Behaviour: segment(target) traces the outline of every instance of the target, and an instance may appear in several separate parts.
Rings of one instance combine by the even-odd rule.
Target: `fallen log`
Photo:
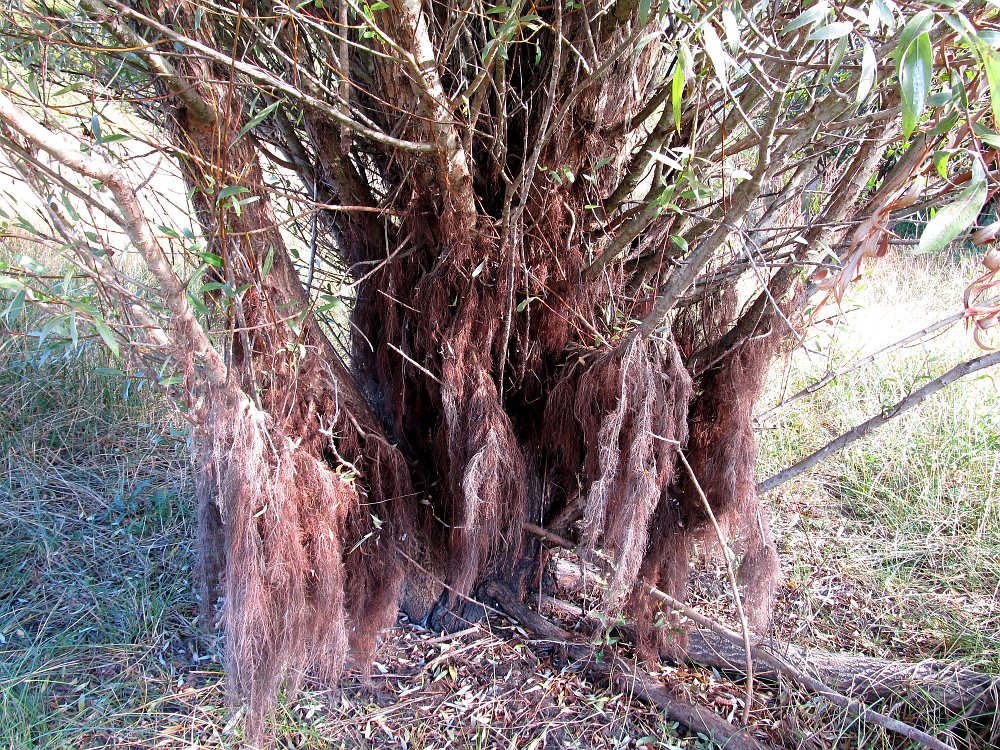
[[[985,674],[940,661],[904,662],[806,648],[788,643],[771,641],[766,643],[769,650],[780,655],[783,659],[837,691],[866,702],[887,701],[901,701],[920,711],[941,711],[950,718],[962,717],[971,720],[997,721],[1000,692],[1000,677]],[[741,671],[744,655],[744,647],[705,629],[694,629],[689,632],[687,655],[691,662],[727,671]],[[775,679],[777,672],[762,665],[757,673],[762,677]]]
[[[864,702],[902,702],[920,712],[935,712],[948,720],[961,718],[990,724],[993,732],[1000,732],[1000,676],[985,674],[950,663],[933,660],[907,662],[807,648],[778,640],[754,638],[754,642],[765,647],[793,666],[837,691]],[[689,662],[730,672],[743,672],[744,646],[706,628],[689,629],[687,655]],[[597,594],[601,571],[588,563],[582,572],[581,565],[560,559],[552,568],[557,589],[565,592]],[[557,599],[542,597],[547,607],[573,617],[575,608]],[[773,680],[779,675],[777,670],[762,663],[757,670],[761,677]]]
[[[542,640],[551,642],[550,649],[591,678],[663,711],[667,718],[709,738],[721,748],[728,750],[768,750],[773,747],[753,737],[749,728],[738,728],[712,711],[675,696],[660,682],[633,663],[617,655],[605,652],[599,661],[596,656],[597,647],[591,643],[582,641],[524,605],[509,588],[497,582],[486,584],[484,592],[513,620]]]
[[[821,696],[831,703],[841,708],[854,717],[876,725],[934,750],[955,750],[954,746],[914,726],[874,710],[858,699],[836,690],[810,674],[804,672],[788,662],[782,656],[766,647],[761,639],[755,637],[745,646],[751,649],[753,657],[799,685]],[[638,585],[642,592],[718,636],[736,644],[744,644],[744,638],[719,622],[708,617],[655,587],[644,582]],[[530,524],[524,524],[524,530],[563,548],[573,551],[585,562],[601,566],[598,561],[570,541],[543,528]]]

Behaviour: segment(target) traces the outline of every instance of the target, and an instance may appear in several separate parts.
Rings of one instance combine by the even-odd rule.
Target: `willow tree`
[[[0,141],[10,167],[38,194],[40,217],[19,220],[21,235],[54,246],[78,273],[56,282],[31,262],[7,269],[4,286],[52,313],[52,327],[90,323],[111,348],[169,392],[190,420],[197,471],[204,622],[223,623],[232,689],[261,716],[279,687],[309,671],[333,679],[349,657],[362,664],[401,604],[412,619],[441,626],[474,616],[484,583],[499,581],[522,596],[545,585],[545,550],[523,527],[539,524],[607,557],[614,569],[605,602],[636,620],[647,656],[672,648],[657,612],[635,593],[638,578],[682,598],[691,550],[716,515],[742,559],[739,569],[751,622],[764,629],[779,575],[775,546],[758,497],[752,415],[771,360],[797,341],[827,297],[838,297],[866,260],[886,254],[899,218],[936,211],[919,249],[939,248],[971,227],[995,185],[1000,73],[994,6],[971,2],[723,3],[623,0],[490,5],[474,0],[316,0],[291,5],[267,2],[59,0],[6,9]],[[182,184],[147,174],[151,151],[173,166]],[[985,333],[998,309],[969,299],[969,315]],[[169,199],[191,218],[157,218],[153,198]],[[974,292],[988,296],[989,274]]]

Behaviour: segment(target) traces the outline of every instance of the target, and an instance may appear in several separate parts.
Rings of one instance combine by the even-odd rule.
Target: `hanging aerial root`
[[[762,632],[769,623],[772,602],[780,581],[780,566],[766,511],[760,502],[756,488],[756,442],[753,429],[753,410],[759,398],[772,360],[778,349],[782,333],[787,330],[777,315],[772,315],[770,332],[742,343],[702,378],[700,392],[692,405],[690,423],[689,457],[693,472],[704,489],[714,513],[742,558],[738,574],[744,590],[748,618],[755,631]],[[709,545],[713,545],[706,512],[692,510],[693,526],[705,530],[703,537]],[[684,488],[688,506],[697,509],[693,484],[686,481]]]
[[[495,569],[508,569],[517,559],[525,513],[526,474],[523,455],[491,375],[470,347],[459,347],[454,358],[447,359],[444,364],[441,397],[444,428],[441,452],[445,455],[453,510],[447,583],[461,594],[467,594],[480,574]]]
[[[213,563],[224,553],[225,565],[220,587],[223,598],[222,619],[226,640],[226,666],[232,697],[248,707],[248,735],[259,738],[278,691],[284,685],[294,692],[307,671],[326,681],[333,681],[342,671],[347,651],[344,600],[343,536],[346,514],[359,500],[353,484],[271,428],[269,418],[242,397],[218,398],[203,417],[197,435],[197,450],[201,464],[216,467],[211,477],[202,479],[201,515],[210,520],[215,512],[222,524],[200,523],[211,533],[202,541],[205,574],[219,570]],[[212,590],[212,581],[205,582],[202,590]]]
[[[669,342],[637,339],[611,355],[600,358],[582,370],[570,371],[555,388],[546,410],[547,444],[566,471],[582,471],[586,484],[582,539],[590,551],[600,546],[614,556],[616,572],[609,586],[608,603],[618,605],[632,589],[647,551],[650,522],[667,486],[674,480],[677,447],[686,438],[686,417],[693,387],[675,346]],[[659,539],[656,544],[670,544],[670,539]]]

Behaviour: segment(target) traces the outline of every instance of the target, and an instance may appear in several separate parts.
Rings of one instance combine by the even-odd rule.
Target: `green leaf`
[[[81,217],[73,205],[67,192],[63,191],[61,195],[62,202],[69,215],[73,221],[79,221]]]
[[[990,51],[984,58],[983,63],[989,87],[994,123],[995,127],[1000,127],[1000,56],[996,52]]]
[[[261,268],[261,279],[266,278],[273,265],[275,251],[273,246],[269,246],[268,250]]]
[[[803,11],[797,16],[783,29],[783,33],[787,34],[797,29],[808,26],[811,27],[827,16],[829,9],[828,3],[824,0]]]
[[[109,326],[100,317],[95,317],[92,322],[94,327],[104,342],[116,357],[120,354],[119,346]]]
[[[947,180],[947,165],[952,152],[950,149],[942,149],[934,152],[932,159],[937,172],[941,178]]]
[[[243,126],[230,146],[231,147],[245,135],[271,115],[283,102],[283,100],[276,100],[260,111]]]
[[[970,226],[978,216],[987,198],[987,189],[985,173],[978,161],[974,163],[972,178],[968,186],[962,191],[954,202],[940,209],[925,227],[915,252],[921,254],[939,251],[944,248]]]
[[[674,68],[672,84],[672,108],[674,121],[677,132],[679,133],[681,129],[681,113],[684,85],[685,87],[685,78],[679,52],[678,59]]]
[[[208,252],[198,252],[194,254],[208,265],[219,268],[223,268],[223,259],[218,255]]]
[[[217,204],[228,198],[240,194],[249,192],[249,188],[242,186],[227,186],[220,190],[217,196]]]
[[[913,16],[904,28],[894,55],[897,67],[897,73],[901,73],[903,59],[911,46],[922,35],[928,33],[933,23],[933,12],[929,10],[923,10]]]
[[[639,0],[639,17],[640,23],[644,25],[648,22],[652,5],[652,0]]]
[[[847,50],[849,40],[846,36],[839,39],[836,47],[827,73],[825,79],[828,86],[833,83]]]
[[[915,39],[901,58],[899,76],[902,96],[903,118],[903,139],[908,140],[913,131],[917,121],[925,109],[932,76],[932,53],[929,34],[923,33]]]
[[[876,82],[877,68],[877,63],[872,44],[865,38],[862,56],[861,71],[858,87],[855,99],[856,104],[864,101],[871,92]]]
[[[15,290],[22,290],[25,288],[25,284],[20,280],[14,277],[4,275],[0,275],[0,289]]]
[[[873,0],[872,2],[869,22],[873,31],[877,31],[879,24],[884,25],[890,30],[896,28],[896,21],[893,10],[885,0]]]
[[[728,89],[727,68],[727,56],[724,50],[720,39],[714,27],[710,24],[706,24],[703,29],[703,35],[705,50],[712,63],[718,78],[723,88]]]
[[[10,325],[16,321],[24,309],[26,297],[26,289],[21,289],[14,297],[5,310],[4,316]]]
[[[980,140],[991,147],[1000,151],[1000,134],[980,123],[973,123],[973,131]]]
[[[389,4],[380,0],[374,3],[369,8],[373,11],[378,11],[387,9],[391,8]]]
[[[845,36],[853,31],[854,27],[851,22],[841,21],[828,24],[817,29],[808,35],[807,41],[820,41],[838,39]]]

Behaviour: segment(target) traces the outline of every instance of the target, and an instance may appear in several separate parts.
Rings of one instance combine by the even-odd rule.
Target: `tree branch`
[[[857,369],[888,353],[921,340],[930,334],[961,320],[966,315],[963,310],[936,322],[914,333],[909,335],[839,369],[830,371],[817,381],[807,386],[769,410],[757,417],[758,422],[762,422],[774,414],[807,396],[817,392],[830,382],[841,376]]]
[[[980,370],[1000,364],[1000,350],[957,365],[941,376],[929,382],[919,389],[911,393],[889,409],[848,431],[805,458],[759,484],[757,488],[758,494],[766,493],[795,477],[879,427],[917,405],[938,391],[959,379]]]
[[[780,656],[766,649],[759,638],[753,637],[751,649],[756,660],[768,665],[781,674],[821,696],[855,716],[919,743],[933,750],[956,750],[952,746],[910,725],[870,709],[864,703],[835,691],[827,685],[793,666]],[[641,581],[637,584],[643,592],[731,643],[743,646],[743,639],[739,634],[653,586]],[[601,560],[588,555],[570,541],[532,524],[524,524],[524,530],[571,551],[587,562],[594,562],[602,567],[606,564]]]
[[[124,221],[126,233],[159,285],[159,291],[172,315],[179,335],[181,348],[203,366],[203,374],[211,385],[222,386],[226,381],[226,368],[198,321],[186,295],[186,289],[173,270],[165,254],[154,238],[134,190],[120,170],[108,162],[94,158],[80,151],[78,143],[61,134],[53,133],[35,121],[4,95],[0,93],[0,119],[38,148],[69,168],[108,187],[118,202]]]

